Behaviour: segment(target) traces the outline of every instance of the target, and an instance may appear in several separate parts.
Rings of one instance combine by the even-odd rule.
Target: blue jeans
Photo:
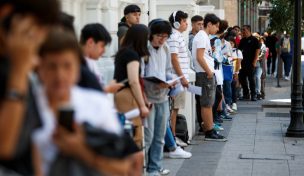
[[[289,53],[282,53],[281,56],[284,63],[284,68],[285,76],[289,76],[291,68],[292,62],[292,55]]]
[[[231,82],[233,81],[224,80],[223,85],[223,91],[226,104],[231,105],[232,103],[232,93]]]
[[[164,140],[168,119],[170,115],[169,109],[169,105],[168,101],[164,101],[166,102],[152,104],[154,105],[153,106],[147,119],[148,123],[147,122],[148,126],[145,129],[145,141],[146,151],[147,171],[148,173],[152,173],[157,172],[162,168],[163,150],[164,144]]]
[[[165,145],[167,149],[168,147],[169,151],[173,151],[175,150],[177,146],[172,132],[171,130],[169,121],[168,121],[166,130],[165,139]]]
[[[255,79],[256,83],[255,90],[257,94],[261,94],[261,82],[262,70],[263,72],[261,65],[259,61],[258,61],[255,68]]]

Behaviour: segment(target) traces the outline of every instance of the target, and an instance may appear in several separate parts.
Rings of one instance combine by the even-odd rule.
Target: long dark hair
[[[133,26],[129,28],[125,36],[121,45],[121,49],[118,51],[117,55],[119,55],[120,51],[124,50],[126,48],[131,48],[135,50],[138,54],[141,57],[145,56],[149,56],[150,54],[147,47],[148,38],[149,34],[149,30],[148,27],[142,24],[137,24],[135,25],[131,25]]]

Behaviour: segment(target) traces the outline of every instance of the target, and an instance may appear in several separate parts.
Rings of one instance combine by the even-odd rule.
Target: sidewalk
[[[226,143],[218,142],[203,141],[203,136],[196,136],[192,142],[195,144],[186,148],[187,151],[191,151],[193,155],[192,159],[182,160],[165,159],[164,163],[165,167],[171,170],[171,175],[184,176],[270,176],[300,176],[304,175],[304,138],[300,139],[296,138],[287,138],[285,135],[290,120],[289,116],[288,99],[290,99],[290,81],[280,81],[282,88],[276,88],[276,80],[269,78],[267,81],[266,100],[254,102],[248,101],[238,101],[238,113],[232,122],[224,122],[224,126],[225,130],[223,134],[227,136],[228,140]],[[282,104],[285,108],[281,108]]]

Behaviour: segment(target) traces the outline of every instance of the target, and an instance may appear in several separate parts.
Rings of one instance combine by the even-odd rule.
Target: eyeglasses
[[[166,39],[170,36],[167,35],[157,34],[155,34],[158,38]]]

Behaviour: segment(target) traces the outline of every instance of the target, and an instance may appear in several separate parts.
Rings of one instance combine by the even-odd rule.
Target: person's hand
[[[157,83],[157,88],[160,89],[166,89],[170,87],[171,86],[165,83],[159,83],[158,85]]]
[[[181,83],[183,87],[187,87],[188,89],[189,83],[185,77],[184,77],[182,78],[181,79]]]
[[[212,79],[214,74],[212,73],[214,72],[208,71],[210,72],[205,72],[207,73],[207,77],[208,79]]]
[[[105,85],[105,92],[110,93],[115,93],[119,90],[124,87],[124,84],[120,83],[117,83],[116,80],[112,80],[106,87]]]
[[[233,78],[236,82],[238,79],[238,74],[234,73],[236,74],[233,74]]]
[[[27,71],[31,70],[37,58],[37,54],[38,50],[46,35],[47,31],[44,27],[38,26],[34,18],[29,16],[15,16],[12,20],[11,28],[7,35],[6,42],[7,40],[6,46],[9,57],[12,64],[12,68],[18,70]]]
[[[78,158],[82,158],[81,154],[86,150],[85,139],[84,131],[83,130],[81,126],[75,123],[73,127],[74,131],[72,132],[69,131],[63,127],[59,125],[57,126],[53,135],[53,140],[54,142],[62,153],[68,156],[76,157]]]
[[[140,115],[142,118],[146,118],[149,114],[149,110],[147,106],[146,105],[141,107],[140,108]],[[148,105],[151,106],[153,105]]]

